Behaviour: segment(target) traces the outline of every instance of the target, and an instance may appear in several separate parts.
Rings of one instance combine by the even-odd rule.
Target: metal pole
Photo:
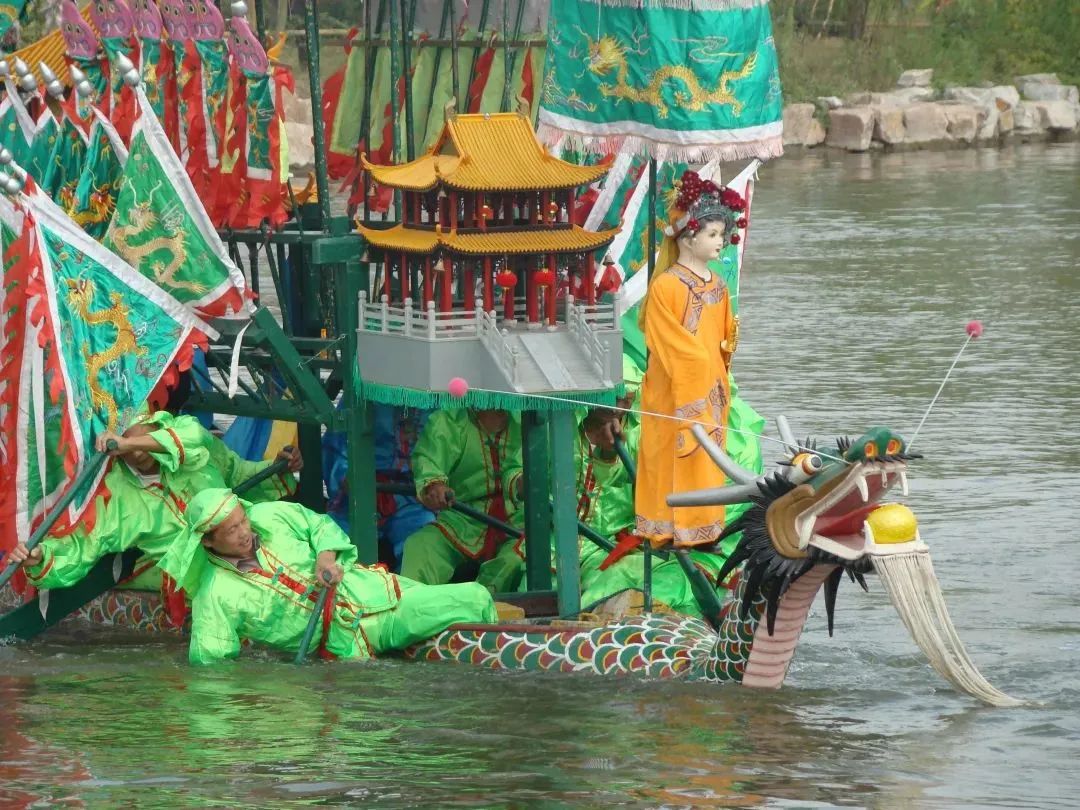
[[[414,115],[412,99],[412,81],[411,46],[416,7],[416,0],[410,0],[410,9],[407,16],[403,0],[402,7],[402,53],[404,80],[405,130],[405,150],[406,160],[411,161],[415,158],[414,131]]]
[[[435,53],[434,62],[434,67],[427,105],[428,115],[429,122],[431,111],[433,105],[445,47],[438,47]],[[440,24],[439,35],[440,39],[445,38],[449,15],[452,4],[451,2],[444,3],[442,16]],[[426,142],[428,137],[427,122],[425,122],[424,142]]]
[[[311,97],[317,191],[323,231],[328,232],[330,225],[330,202],[324,125],[322,112],[323,106],[319,59],[320,55],[318,12],[316,0],[305,0],[305,36],[308,53],[308,67]]]
[[[656,269],[657,234],[656,229],[657,175],[657,163],[655,158],[650,157],[648,167],[649,176],[648,199],[648,232],[647,281],[651,282]],[[643,545],[644,568],[643,579],[644,611],[649,614],[652,610],[652,543],[646,538]]]
[[[452,96],[456,103],[460,105],[461,101],[459,83],[458,46],[456,16],[454,9],[455,0],[445,0],[449,8],[450,37],[451,43],[451,59],[452,79],[453,89]]]
[[[580,611],[581,594],[580,589],[580,563],[578,543],[577,502],[574,443],[577,428],[573,411],[556,411],[549,414],[550,435],[552,496],[553,510],[552,521],[555,539],[557,586],[560,617],[576,616]]]
[[[255,0],[254,5],[254,9],[256,17],[256,31],[259,42],[265,47],[266,43],[265,5],[263,0]],[[284,25],[279,20],[279,27],[284,29]]]
[[[514,70],[516,66],[517,49],[503,58],[505,71],[503,95],[500,108],[503,112],[507,110],[510,102],[509,96],[512,85]],[[519,0],[513,37],[515,43],[519,40],[526,0]],[[509,43],[504,40],[504,47],[509,47]],[[505,8],[504,10],[504,28],[505,26]],[[526,53],[528,52],[526,45]]]

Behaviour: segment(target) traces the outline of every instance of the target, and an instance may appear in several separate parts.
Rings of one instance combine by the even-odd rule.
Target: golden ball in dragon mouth
[[[918,526],[917,519],[912,510],[903,504],[895,503],[881,505],[866,517],[866,522],[869,526],[875,543],[879,545],[894,544],[910,542],[916,539]]]

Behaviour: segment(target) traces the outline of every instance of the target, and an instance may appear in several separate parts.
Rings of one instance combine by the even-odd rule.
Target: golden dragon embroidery
[[[66,281],[68,288],[67,302],[90,327],[109,323],[116,329],[117,335],[111,346],[101,352],[91,353],[89,344],[85,342],[80,346],[87,365],[87,377],[91,393],[91,405],[95,411],[105,411],[108,415],[108,431],[116,431],[118,419],[118,408],[115,398],[100,385],[99,372],[115,360],[132,353],[137,357],[145,356],[147,349],[139,344],[129,318],[129,309],[119,291],[110,293],[111,304],[108,308],[89,311],[96,289],[92,280],[82,278]]]
[[[156,187],[149,192],[145,201],[139,202],[133,191],[133,205],[126,213],[127,224],[121,224],[119,218],[113,218],[106,238],[117,254],[146,276],[145,265],[149,265],[150,274],[157,285],[170,292],[186,290],[195,295],[206,292],[205,284],[195,281],[185,281],[176,277],[187,261],[182,220],[174,223],[172,219],[183,216],[176,212],[167,215],[169,222],[161,222],[150,206]],[[133,243],[133,239],[156,231],[164,233],[137,244]],[[151,256],[160,250],[171,258],[167,264],[160,259],[151,260]]]
[[[625,46],[612,36],[605,36],[596,41],[589,40],[588,70],[599,76],[606,77],[614,72],[615,84],[600,84],[599,89],[604,96],[636,102],[645,102],[655,107],[660,118],[666,118],[670,110],[661,93],[666,82],[682,82],[685,88],[675,92],[675,102],[691,111],[699,111],[712,104],[729,105],[734,116],[740,116],[743,106],[729,87],[730,82],[746,78],[752,73],[757,61],[757,53],[750,54],[739,70],[728,70],[721,74],[715,87],[710,90],[702,87],[697,77],[691,69],[682,65],[665,65],[654,72],[646,86],[638,88],[627,83],[628,69]]]

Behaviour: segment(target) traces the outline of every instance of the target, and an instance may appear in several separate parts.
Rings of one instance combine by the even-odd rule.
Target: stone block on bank
[[[897,82],[897,86],[902,88],[913,87],[930,87],[933,75],[933,69],[911,69],[903,71]]]
[[[837,109],[844,106],[843,100],[836,96],[826,96],[816,98],[817,105],[827,110]]]
[[[998,121],[997,130],[999,135],[1006,135],[1012,132],[1015,124],[1015,107],[998,107]]]
[[[873,139],[884,144],[895,145],[905,141],[905,132],[904,117],[902,108],[890,106],[880,106],[874,108],[874,120]]]
[[[829,111],[829,124],[826,145],[858,152],[869,150],[874,128],[874,112],[870,107],[856,106]]]
[[[825,140],[825,129],[815,117],[815,105],[808,103],[791,104],[783,109],[783,139],[784,145],[807,146],[817,146]]]
[[[1069,132],[1077,128],[1077,113],[1075,105],[1063,100],[1054,100],[1052,101],[1036,101],[1031,103],[1038,112],[1040,127],[1053,132]]]
[[[985,118],[987,114],[980,108],[967,104],[956,103],[939,105],[944,110],[947,120],[947,133],[954,140],[970,143],[977,137],[981,120]]]
[[[917,103],[904,109],[905,140],[909,143],[924,143],[949,140],[948,127],[948,119],[942,105],[934,103]]]
[[[1029,100],[1041,100],[1028,95],[1033,92],[1037,94],[1041,92],[1038,88],[1045,86],[1060,86],[1061,82],[1056,73],[1042,73],[1040,74],[1030,74],[1016,77],[1014,83],[1023,98]]]
[[[1042,134],[1045,130],[1042,124],[1042,115],[1035,102],[1021,101],[1013,110],[1015,132],[1020,135]]]

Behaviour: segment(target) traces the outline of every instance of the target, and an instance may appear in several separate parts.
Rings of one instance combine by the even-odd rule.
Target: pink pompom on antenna
[[[966,326],[966,332],[969,337],[973,339],[979,338],[983,333],[983,324],[978,320],[970,320]]]
[[[469,389],[468,381],[461,377],[455,377],[450,380],[447,387],[449,394],[453,397],[459,399],[465,397]]]

